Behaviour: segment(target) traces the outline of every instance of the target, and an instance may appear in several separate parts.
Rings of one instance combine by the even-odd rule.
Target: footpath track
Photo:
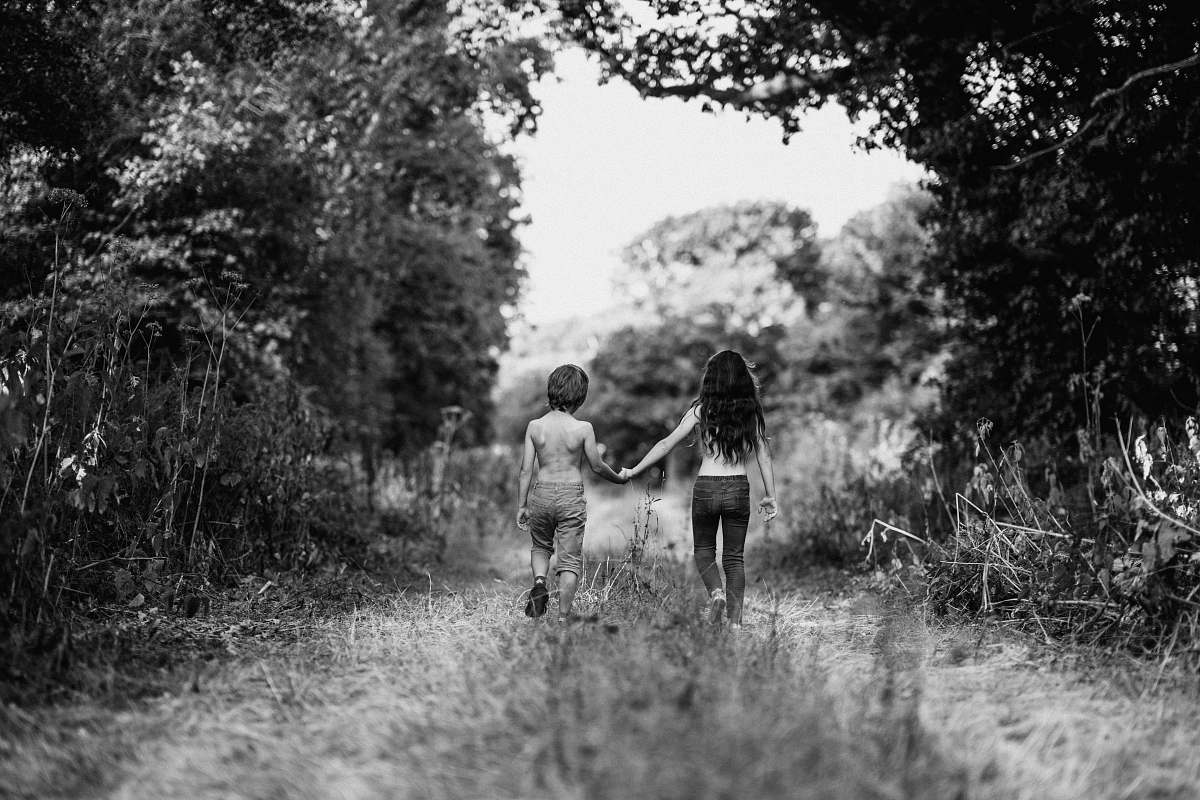
[[[288,645],[239,649],[179,678],[176,689],[123,705],[82,701],[41,708],[5,708],[0,723],[0,797],[191,798],[784,798],[1189,798],[1200,796],[1200,759],[1191,737],[1200,703],[1195,693],[1165,686],[1150,667],[1105,668],[988,626],[929,624],[918,610],[884,601],[867,587],[841,587],[824,576],[775,590],[760,581],[748,596],[748,629],[737,635],[701,623],[697,584],[686,568],[663,560],[631,582],[627,570],[592,575],[579,599],[586,619],[569,627],[529,620],[522,615],[520,556],[511,548],[489,553],[486,574],[429,576],[425,586],[377,596],[359,607],[310,621]]]

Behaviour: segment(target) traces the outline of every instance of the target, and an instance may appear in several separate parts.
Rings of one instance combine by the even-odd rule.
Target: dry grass
[[[1200,660],[1200,523],[1200,426],[1188,419],[1188,442],[1171,440],[1165,428],[1158,428],[1153,448],[1144,434],[1131,443],[1119,432],[1115,454],[1104,458],[1099,433],[1094,444],[1082,436],[1081,459],[1089,472],[1084,482],[1090,508],[1074,514],[1052,468],[1046,469],[1047,497],[1037,497],[1031,488],[1021,444],[1013,443],[994,458],[985,441],[991,424],[981,419],[977,439],[986,461],[978,464],[967,488],[954,495],[954,534],[930,561],[930,601],[937,610],[971,613],[993,613],[1023,623],[1044,636],[1127,650],[1159,660],[1163,669],[1174,663],[1193,670]]]
[[[528,620],[520,613],[525,579],[517,546],[475,555],[481,565],[507,565],[492,577],[459,573],[431,576],[424,587],[372,598],[356,609],[313,620],[290,646],[238,648],[224,661],[179,677],[174,690],[119,710],[94,702],[0,712],[0,796],[159,798],[628,798],[1076,798],[1191,797],[1200,780],[1189,721],[1197,711],[1196,697],[1155,689],[1140,700],[1130,689],[1148,676],[1132,667],[1123,686],[1102,682],[1016,637],[977,627],[930,628],[922,618],[842,582],[817,590],[811,583],[775,593],[758,583],[747,606],[751,629],[737,635],[701,624],[696,581],[686,566],[653,555],[670,552],[655,530],[630,528],[621,541],[643,542],[640,560],[609,540],[609,559],[593,558],[578,601],[586,620],[570,626]]]
[[[1200,710],[1195,681],[1165,685],[1151,666],[1133,660],[1101,662],[1086,649],[1050,648],[1004,626],[933,624],[902,608],[892,608],[865,594],[834,601],[809,603],[789,615],[798,641],[819,642],[827,660],[838,666],[830,687],[836,694],[883,694],[891,681],[893,692],[917,705],[919,719],[935,750],[949,755],[966,776],[966,795],[977,800],[1047,800],[1159,798],[1193,798],[1200,794],[1200,757],[1194,747],[1194,718]]]
[[[625,565],[613,558],[608,569],[592,573],[580,598],[583,610],[603,616],[567,627],[531,622],[519,614],[520,585],[496,580],[449,592],[407,592],[316,623],[302,642],[266,657],[238,657],[198,678],[198,692],[187,687],[122,714],[93,704],[6,713],[0,794],[17,797],[99,796],[122,797],[326,797],[519,798],[536,796],[706,798],[735,796],[836,798],[951,797],[959,779],[930,748],[911,711],[828,689],[829,664],[791,635],[785,605],[759,607],[755,630],[736,637],[699,623],[689,576],[668,564]]]

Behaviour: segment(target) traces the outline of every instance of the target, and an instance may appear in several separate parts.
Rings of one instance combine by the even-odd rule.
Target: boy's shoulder
[[[572,416],[566,418],[557,415],[553,416],[548,412],[548,413],[530,420],[526,429],[535,430],[547,426],[551,426],[573,430],[586,431],[592,429],[592,422],[576,418]]]

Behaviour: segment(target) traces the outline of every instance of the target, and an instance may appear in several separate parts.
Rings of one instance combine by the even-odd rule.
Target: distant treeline
[[[801,423],[808,413],[848,422],[860,412],[900,421],[928,408],[932,392],[928,385],[943,357],[945,320],[940,306],[925,294],[923,284],[930,237],[922,224],[932,205],[931,195],[912,186],[896,186],[884,202],[853,217],[833,235],[821,238],[807,210],[781,202],[762,201],[712,207],[659,221],[628,244],[617,279],[625,309],[572,323],[570,333],[553,326],[523,334],[515,343],[512,369],[498,395],[497,432],[504,441],[518,442],[528,414],[544,404],[544,382],[550,359],[561,358],[559,342],[575,343],[575,355],[592,372],[592,392],[583,413],[596,421],[599,436],[616,461],[635,459],[673,427],[698,392],[700,369],[711,354],[725,348],[737,349],[756,364],[774,434]],[[595,338],[594,354],[578,339]],[[697,457],[680,450],[677,462]]]

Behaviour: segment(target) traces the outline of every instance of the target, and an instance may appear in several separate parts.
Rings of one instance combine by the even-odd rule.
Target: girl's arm
[[[519,475],[517,525],[522,530],[528,530],[527,498],[530,486],[536,454],[529,427],[527,427],[524,440],[524,446]]]
[[[625,476],[629,478],[634,477],[664,457],[689,435],[694,429],[698,423],[698,417],[694,407],[687,411],[673,432],[655,444],[650,450],[638,463],[635,467],[622,471]]]
[[[755,448],[755,455],[763,485],[764,496],[759,504],[760,513],[764,514],[764,521],[768,522],[777,515],[778,509],[775,497],[773,468],[769,445],[765,438],[760,436]]]

